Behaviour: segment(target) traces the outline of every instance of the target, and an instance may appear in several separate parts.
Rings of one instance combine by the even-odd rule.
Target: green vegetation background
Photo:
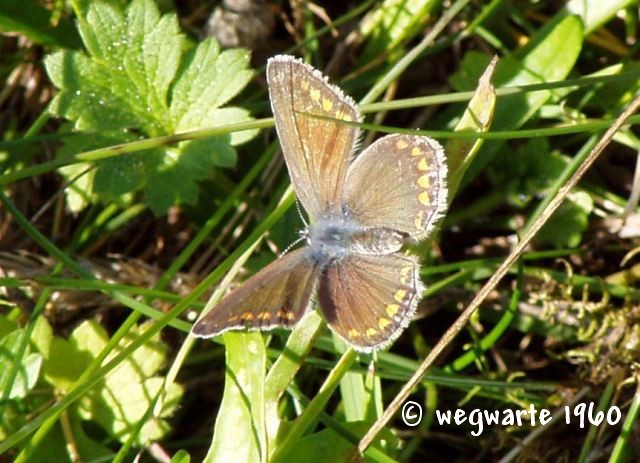
[[[0,4],[0,253],[0,461],[206,461],[348,461],[358,443],[446,329],[581,164],[599,137],[639,92],[637,0],[545,2],[398,0],[351,2],[247,2],[241,7],[226,2],[7,0]],[[638,213],[637,116],[632,119],[536,237],[532,245],[410,396],[425,409],[421,425],[411,429],[396,415],[365,454],[369,461],[636,461],[640,455],[639,409],[640,319],[637,284]],[[270,118],[264,75],[266,57],[285,52],[302,56],[358,100],[367,116],[364,144],[380,133],[414,129],[442,141],[448,156],[452,202],[437,236],[411,250],[421,258],[427,290],[417,318],[389,351],[360,357],[333,338],[317,312],[310,313],[293,332],[229,333],[208,343],[187,336],[196,314],[273,259],[297,238],[301,226]],[[491,426],[475,437],[473,424],[440,425],[435,410],[562,409],[592,402],[596,410],[587,426],[556,420],[549,426]],[[596,422],[597,412],[619,407],[623,417],[615,426]],[[490,84],[478,81],[495,54],[499,59]]]

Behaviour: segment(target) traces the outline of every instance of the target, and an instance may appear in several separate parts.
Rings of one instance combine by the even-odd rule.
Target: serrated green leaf
[[[211,114],[227,102],[247,85],[253,74],[247,67],[249,63],[249,54],[244,50],[228,50],[220,53],[218,44],[212,39],[207,39],[185,56],[184,67],[173,88],[171,110],[175,126],[179,130],[184,130],[190,128],[211,126]],[[247,116],[246,112],[240,117],[232,121],[221,119],[212,121],[216,123],[228,123],[246,120]]]
[[[139,95],[128,91],[132,88],[130,82],[126,88],[123,81],[125,75],[120,76],[108,66],[100,63],[79,52],[72,52],[64,50],[50,55],[45,59],[46,69],[53,83],[61,90],[52,101],[49,110],[53,113],[73,121],[75,129],[81,131],[97,131],[103,133],[113,132],[114,134],[127,128],[133,128],[157,135],[161,133],[150,111],[142,107],[144,103]]]
[[[122,201],[122,195],[139,187],[143,184],[144,169],[136,169],[136,163],[127,158],[126,163],[120,162],[120,157],[106,159],[102,163],[96,179],[96,170],[92,164],[87,162],[81,162],[62,167],[59,171],[67,181],[66,197],[67,205],[71,211],[78,213],[95,200],[98,194],[110,202]],[[112,137],[102,134],[87,134],[81,133],[65,139],[65,143],[58,151],[57,156],[62,157],[69,157],[76,153],[87,151],[122,142],[122,136]],[[140,156],[136,153],[121,156],[127,157]],[[118,181],[111,181],[117,175]]]
[[[214,108],[210,109],[207,115],[207,119],[210,126],[238,123],[249,119],[249,112],[241,108],[236,108],[226,107],[224,108]],[[243,131],[235,132],[231,133],[229,143],[234,146],[245,142],[251,139],[257,134],[257,130],[245,130]],[[232,151],[234,153],[232,166],[235,166],[235,150]],[[215,140],[221,137],[214,137],[212,143],[215,147]]]
[[[120,201],[125,194],[131,191],[135,191],[145,183],[145,175],[146,171],[145,167],[153,153],[149,151],[142,153],[132,153],[108,159],[101,163],[100,168],[96,170],[93,179],[93,192],[108,201]],[[158,157],[162,157],[163,153],[155,153]]]
[[[74,130],[100,133],[94,142],[100,147],[131,141],[139,135],[153,137],[249,120],[249,113],[241,108],[221,107],[242,90],[251,78],[248,54],[245,50],[228,50],[221,53],[214,39],[207,39],[196,47],[191,47],[181,34],[175,14],[161,15],[152,0],[134,0],[125,11],[109,2],[100,1],[91,3],[86,16],[79,21],[79,28],[87,53],[64,50],[48,56],[45,61],[46,68],[52,81],[60,90],[50,105],[50,112],[73,121]],[[82,180],[100,200],[110,202],[127,193],[144,189],[149,206],[159,215],[176,202],[195,203],[198,193],[197,182],[207,177],[213,168],[235,166],[236,153],[233,147],[255,136],[256,130],[181,143],[177,146],[110,158],[98,164],[95,173]],[[91,194],[75,199],[75,208],[91,199]]]
[[[23,399],[35,385],[38,379],[42,363],[42,356],[37,353],[31,353],[25,352],[23,357],[19,358],[17,356],[23,339],[26,334],[23,328],[12,332],[3,337],[0,341],[0,400]],[[14,378],[11,374],[15,364],[18,364],[17,374]],[[11,381],[12,383],[7,396],[4,396],[5,391]]]

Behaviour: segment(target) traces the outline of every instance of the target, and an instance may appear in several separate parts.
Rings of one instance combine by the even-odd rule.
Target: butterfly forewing
[[[341,121],[360,121],[361,117],[355,103],[338,88],[328,83],[325,77],[307,64],[289,56],[276,56],[268,61],[267,74],[270,99],[281,146],[296,194],[309,215],[315,219],[330,211],[337,211],[342,202],[342,194],[347,167],[358,135],[358,129]]]
[[[309,306],[320,272],[318,266],[309,258],[308,249],[302,248],[291,252],[267,266],[238,288],[230,293],[216,306],[195,324],[192,330],[193,334],[200,337],[211,337],[232,329],[268,329],[280,326],[291,327],[300,320]]]
[[[322,312],[331,329],[358,350],[367,352],[384,347],[396,338],[409,322],[415,310],[423,289],[418,273],[419,265],[413,257],[395,253],[380,256],[364,255],[353,255],[332,263],[322,273],[318,289],[318,296]]]
[[[447,192],[446,183],[447,167],[442,147],[434,140],[428,137],[407,135],[389,135],[378,140],[364,150],[352,164],[347,175],[344,199],[347,212],[366,227],[392,229],[405,234],[414,239],[422,239],[431,232],[445,211],[447,204]]]

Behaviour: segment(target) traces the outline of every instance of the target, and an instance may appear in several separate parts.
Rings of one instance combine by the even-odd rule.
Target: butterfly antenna
[[[280,257],[284,256],[287,252],[288,253],[291,249],[292,248],[305,239],[306,239],[306,235],[303,235],[285,248],[279,256]]]
[[[304,225],[305,229],[309,228],[308,227],[308,224],[305,219],[301,209],[299,200],[296,197],[296,207],[299,216]]]
[[[280,258],[292,249],[295,246],[303,240],[307,239],[308,231],[308,224],[305,219],[300,206],[300,203],[296,197],[296,207],[299,216],[304,225],[304,229],[300,231],[300,237],[292,243],[286,247],[284,251],[280,254]]]

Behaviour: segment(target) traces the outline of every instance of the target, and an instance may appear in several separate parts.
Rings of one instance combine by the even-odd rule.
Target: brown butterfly
[[[405,242],[423,239],[431,233],[447,208],[447,168],[443,148],[429,137],[406,135],[390,135],[377,140],[353,160],[353,152],[358,139],[359,129],[340,121],[359,122],[363,119],[355,102],[315,69],[294,57],[281,55],[270,59],[267,68],[269,94],[281,147],[297,197],[311,218],[311,224],[305,232],[307,246],[288,253],[263,269],[229,294],[194,325],[192,332],[197,337],[211,337],[232,329],[268,329],[294,326],[309,308],[316,293],[322,314],[333,331],[359,351],[369,352],[386,346],[397,337],[412,318],[424,288],[419,276],[419,265],[416,259],[399,251]]]

